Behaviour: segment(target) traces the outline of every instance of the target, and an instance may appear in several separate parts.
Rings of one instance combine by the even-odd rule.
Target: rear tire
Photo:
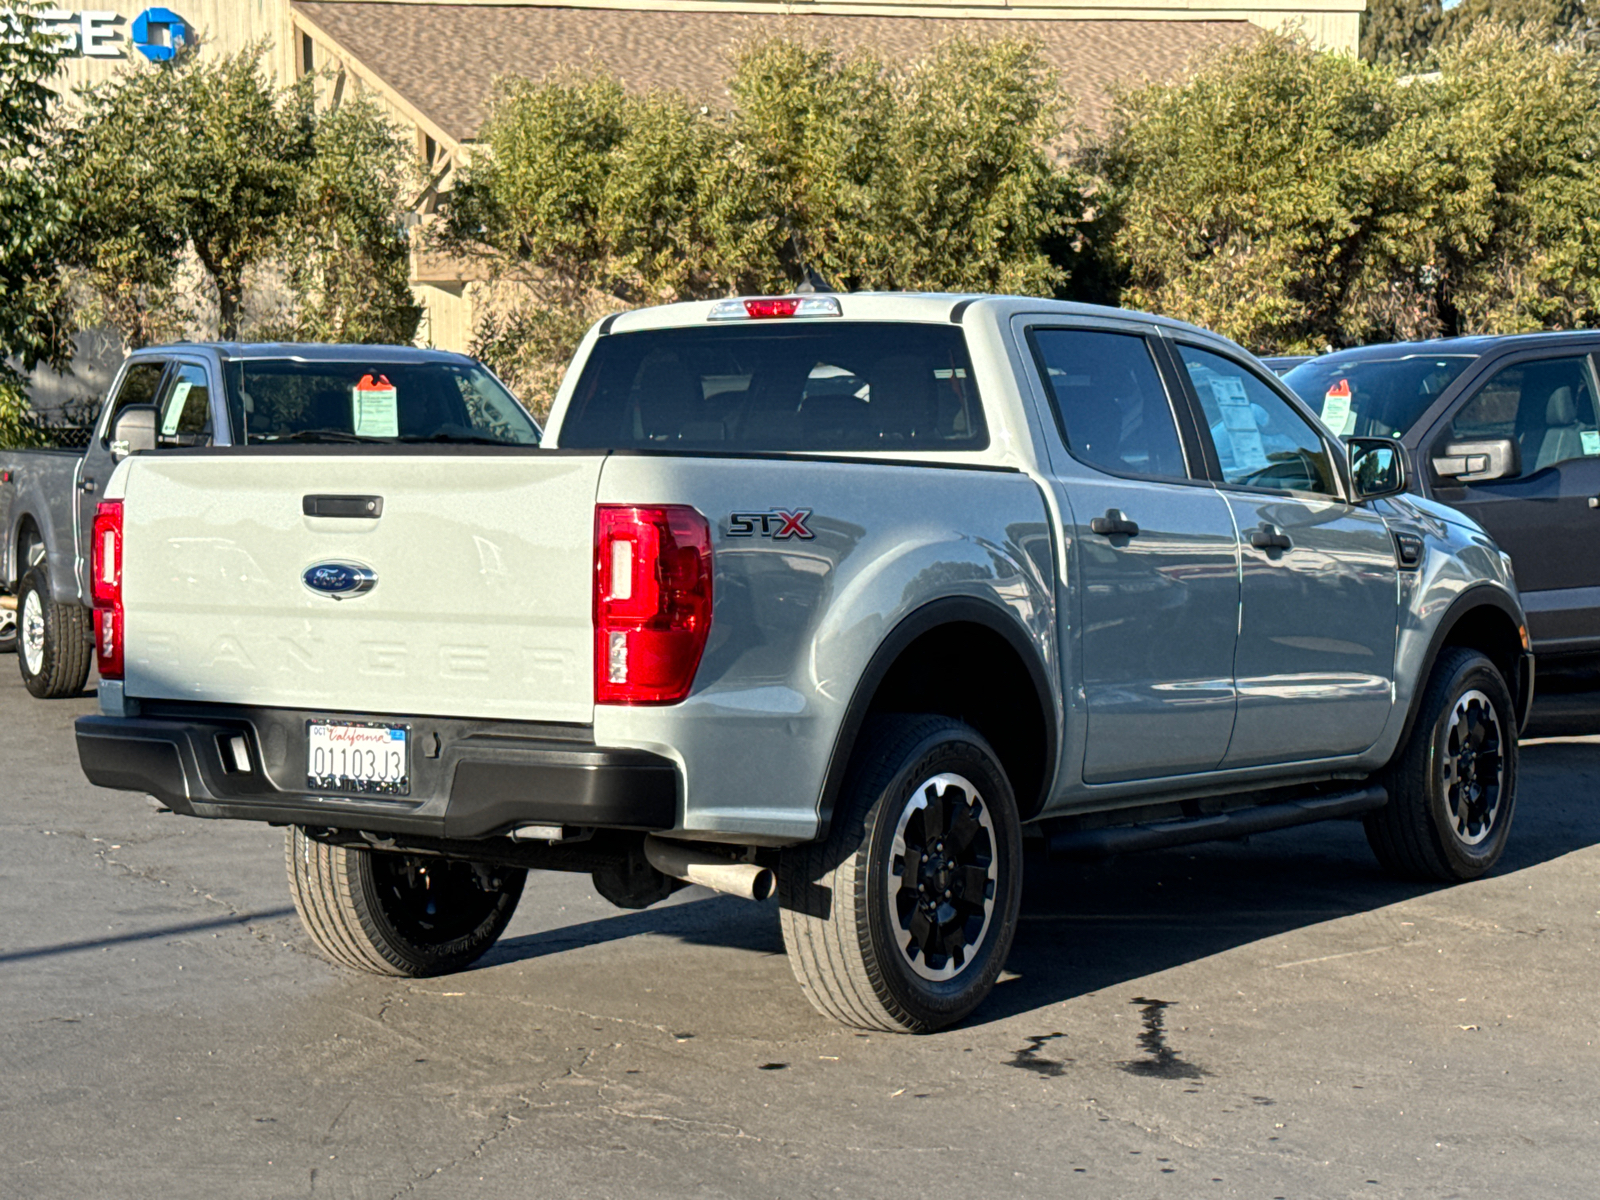
[[[28,690],[35,698],[58,698],[77,695],[83,690],[90,670],[93,651],[90,612],[78,603],[52,600],[47,572],[41,564],[25,572],[18,589],[17,627],[19,671]]]
[[[1517,727],[1511,692],[1496,666],[1483,654],[1463,647],[1442,651],[1430,677],[1409,738],[1382,775],[1390,795],[1388,804],[1363,819],[1368,841],[1381,864],[1390,872],[1405,879],[1450,882],[1473,880],[1487,873],[1502,855],[1509,834],[1516,798],[1518,758]]]
[[[828,839],[783,852],[778,880],[782,930],[791,966],[807,997],[820,1012],[848,1026],[892,1032],[929,1032],[961,1020],[987,997],[1005,963],[1014,935],[1021,895],[1022,847],[1016,803],[1004,769],[988,743],[971,727],[948,717],[895,715],[870,723],[837,804]]]
[[[448,974],[466,968],[491,948],[513,916],[525,883],[526,869],[477,865],[457,860],[330,845],[316,840],[299,827],[289,827],[285,837],[286,865],[291,893],[305,929],[328,958],[341,965],[373,974],[414,977]]]

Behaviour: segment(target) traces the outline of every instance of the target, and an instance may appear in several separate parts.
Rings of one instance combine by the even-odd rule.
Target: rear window
[[[1358,436],[1403,437],[1454,380],[1473,362],[1476,356],[1410,353],[1388,358],[1316,358],[1289,371],[1283,380],[1307,403],[1334,434],[1343,437]]]
[[[389,362],[357,359],[336,362],[275,359],[247,359],[228,362],[225,373],[232,422],[242,444],[258,444],[282,441],[455,441],[537,446],[540,430],[519,403],[488,371],[470,362]]]
[[[578,382],[559,436],[564,448],[757,451],[844,451],[975,450],[989,443],[962,333],[954,326],[831,322],[824,324],[777,323],[640,331],[599,338]]]

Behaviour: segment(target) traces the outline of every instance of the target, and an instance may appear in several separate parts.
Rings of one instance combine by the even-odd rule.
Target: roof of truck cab
[[[961,322],[979,305],[1001,322],[1022,314],[1134,321],[1232,346],[1236,344],[1211,331],[1169,318],[1133,310],[1027,296],[962,293],[866,292],[823,292],[804,294],[801,298],[832,298],[839,301],[842,319],[868,321]],[[711,311],[725,300],[685,302],[630,310],[605,319],[600,324],[601,333],[621,333],[639,330],[708,324]],[[728,299],[747,300],[771,298],[780,293],[763,296],[741,296]],[[796,321],[827,321],[832,317],[797,317]]]
[[[1412,355],[1477,356],[1499,351],[1600,342],[1600,330],[1571,330],[1567,331],[1545,331],[1500,335],[1480,335],[1409,342],[1379,343],[1333,351],[1324,357],[1338,361],[1383,360]]]
[[[457,353],[429,348],[392,345],[306,343],[184,342],[143,348],[135,353],[141,356],[168,356],[185,353],[210,352],[226,360],[276,360],[318,362],[380,361],[396,363],[449,362],[471,362],[468,357]]]

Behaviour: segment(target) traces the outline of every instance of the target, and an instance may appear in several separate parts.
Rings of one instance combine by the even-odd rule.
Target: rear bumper
[[[680,813],[678,771],[671,761],[642,751],[596,747],[584,728],[326,713],[203,705],[172,706],[133,717],[84,716],[75,723],[80,762],[87,778],[98,786],[148,793],[184,815],[464,839],[495,836],[524,823],[654,830],[673,829]],[[404,797],[310,792],[305,776],[307,719],[376,720],[407,725],[411,732],[410,794]],[[250,771],[237,770],[227,746],[232,738],[243,735],[249,748]]]

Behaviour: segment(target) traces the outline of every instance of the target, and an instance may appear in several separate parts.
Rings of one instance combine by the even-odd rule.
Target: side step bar
[[[1049,837],[1050,857],[1071,860],[1092,860],[1130,852],[1160,849],[1208,841],[1233,839],[1264,832],[1331,819],[1354,817],[1382,807],[1389,799],[1382,785],[1371,785],[1346,792],[1244,808],[1192,818],[1143,824],[1060,831]]]

